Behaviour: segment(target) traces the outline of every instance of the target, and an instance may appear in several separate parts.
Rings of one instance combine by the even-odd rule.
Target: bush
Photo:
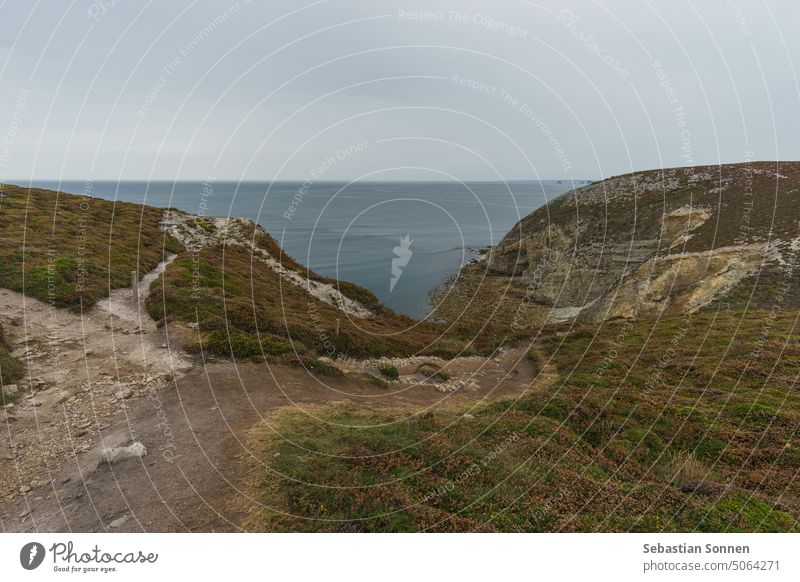
[[[397,368],[393,365],[386,363],[378,363],[378,371],[385,377],[391,380],[395,380],[399,379],[399,372]]]
[[[229,333],[220,330],[212,332],[203,343],[204,350],[223,357],[230,357],[245,358],[265,355],[270,356],[280,356],[294,351],[291,344],[281,338],[269,335],[262,335],[258,337],[235,331]]]
[[[660,467],[660,471],[664,478],[672,485],[686,489],[694,489],[693,485],[709,479],[709,469],[704,466],[701,462],[697,460],[694,454],[690,452],[679,451],[671,454],[667,453],[666,458]],[[692,487],[687,487],[687,485],[692,485]]]
[[[428,362],[424,362],[417,367],[416,373],[424,375],[429,380],[433,379],[441,381],[448,381],[452,376],[440,366],[436,364]]]

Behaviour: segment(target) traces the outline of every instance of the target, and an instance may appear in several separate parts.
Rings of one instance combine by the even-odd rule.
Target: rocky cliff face
[[[494,275],[504,275],[526,285],[533,301],[551,308],[550,321],[581,320],[594,322],[673,310],[695,311],[722,302],[749,308],[768,307],[778,293],[782,303],[800,304],[800,294],[793,274],[800,245],[800,163],[758,163],[645,172],[608,179],[568,193],[521,220],[490,253],[488,268]]]

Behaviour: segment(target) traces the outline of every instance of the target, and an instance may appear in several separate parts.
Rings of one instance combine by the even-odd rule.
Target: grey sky
[[[714,0],[529,2],[521,0],[441,1],[354,1],[184,2],[5,0],[0,11],[0,179],[204,179],[305,179],[329,158],[322,179],[491,179],[594,178],[654,167],[742,161],[746,159],[800,159],[800,88],[795,60],[800,54],[800,3]]]

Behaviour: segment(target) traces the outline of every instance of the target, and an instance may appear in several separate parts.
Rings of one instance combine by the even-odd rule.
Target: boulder
[[[141,458],[147,455],[147,449],[141,442],[136,442],[126,447],[116,447],[104,449],[102,453],[102,457],[107,463],[112,464],[135,458]]]

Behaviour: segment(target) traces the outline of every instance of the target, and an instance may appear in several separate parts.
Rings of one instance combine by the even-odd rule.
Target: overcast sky
[[[302,0],[261,2],[90,0],[4,0],[0,10],[0,180],[43,179],[297,179],[448,179],[469,180],[598,178],[642,169],[756,160],[800,159],[800,87],[798,77],[800,2],[697,0],[562,2],[515,0],[404,1]]]

